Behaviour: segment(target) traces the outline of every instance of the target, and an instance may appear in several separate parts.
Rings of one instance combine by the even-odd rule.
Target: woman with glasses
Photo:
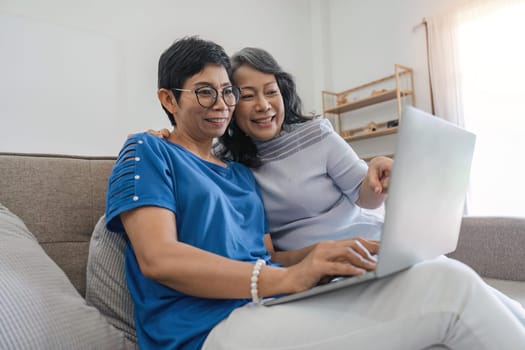
[[[125,256],[127,283],[134,305],[136,331],[141,349],[341,349],[357,347],[367,349],[423,349],[440,343],[455,349],[493,348],[510,349],[525,342],[525,332],[514,319],[483,286],[475,273],[459,263],[442,261],[425,262],[399,275],[291,303],[269,307],[257,306],[261,298],[310,289],[326,276],[359,274],[376,267],[371,254],[377,253],[377,243],[356,239],[318,243],[298,263],[284,267],[273,261],[269,253],[272,249],[263,206],[253,175],[244,165],[216,157],[212,152],[212,140],[225,132],[239,97],[229,79],[230,63],[223,49],[214,43],[191,37],[178,40],[162,54],[159,63],[159,99],[175,129],[167,140],[145,133],[132,135],[123,146],[109,180],[107,196],[106,219],[110,230],[122,232],[128,239]]]

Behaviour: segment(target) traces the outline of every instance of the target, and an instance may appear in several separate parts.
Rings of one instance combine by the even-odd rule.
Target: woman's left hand
[[[388,192],[388,187],[393,161],[391,158],[380,156],[372,159],[369,164],[369,167],[365,182],[374,191],[372,192],[379,194]]]
[[[361,185],[359,197],[356,203],[363,208],[374,209],[378,207],[384,202],[388,189],[391,171],[393,164],[393,159],[386,157],[380,156],[372,159],[369,164],[368,172]]]

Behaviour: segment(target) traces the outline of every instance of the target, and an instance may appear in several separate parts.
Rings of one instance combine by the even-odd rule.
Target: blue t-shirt
[[[128,139],[120,153],[109,179],[106,208],[107,227],[112,231],[125,232],[118,214],[138,207],[153,206],[165,208],[175,212],[178,240],[210,252],[236,260],[254,262],[260,257],[269,262],[270,257],[264,245],[264,234],[268,230],[262,202],[253,174],[243,165],[231,162],[225,167],[202,160],[181,146],[142,132]],[[249,299],[209,299],[190,296],[177,291],[145,277],[141,272],[129,241],[125,253],[127,285],[135,306],[135,325],[140,349],[197,349],[201,347],[211,329],[235,309],[249,302]]]

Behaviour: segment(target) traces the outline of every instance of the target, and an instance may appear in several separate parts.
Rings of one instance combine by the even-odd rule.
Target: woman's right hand
[[[332,241],[326,241],[318,243],[306,257],[299,263],[289,267],[288,269],[290,280],[293,284],[294,292],[304,291],[311,288],[328,277],[341,276],[348,276],[359,275],[376,268],[376,261],[373,255],[378,253],[379,247],[379,241],[356,238],[355,239]]]
[[[168,129],[164,128],[159,130],[148,129],[146,132],[150,134],[159,137],[157,138],[162,138],[166,139],[170,136],[171,132]],[[131,133],[127,135],[127,138],[131,137],[134,134],[132,133]]]
[[[170,132],[168,129],[164,128],[157,131],[152,129],[148,129],[147,132],[148,133],[157,137],[166,139],[170,136]]]

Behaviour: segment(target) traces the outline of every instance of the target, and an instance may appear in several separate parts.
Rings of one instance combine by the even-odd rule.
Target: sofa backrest
[[[90,238],[95,225],[105,209],[105,197],[108,177],[115,161],[113,157],[91,157],[37,154],[0,153],[0,202],[22,219],[28,228],[36,237],[46,252],[66,274],[83,297],[85,293],[86,265]]]

